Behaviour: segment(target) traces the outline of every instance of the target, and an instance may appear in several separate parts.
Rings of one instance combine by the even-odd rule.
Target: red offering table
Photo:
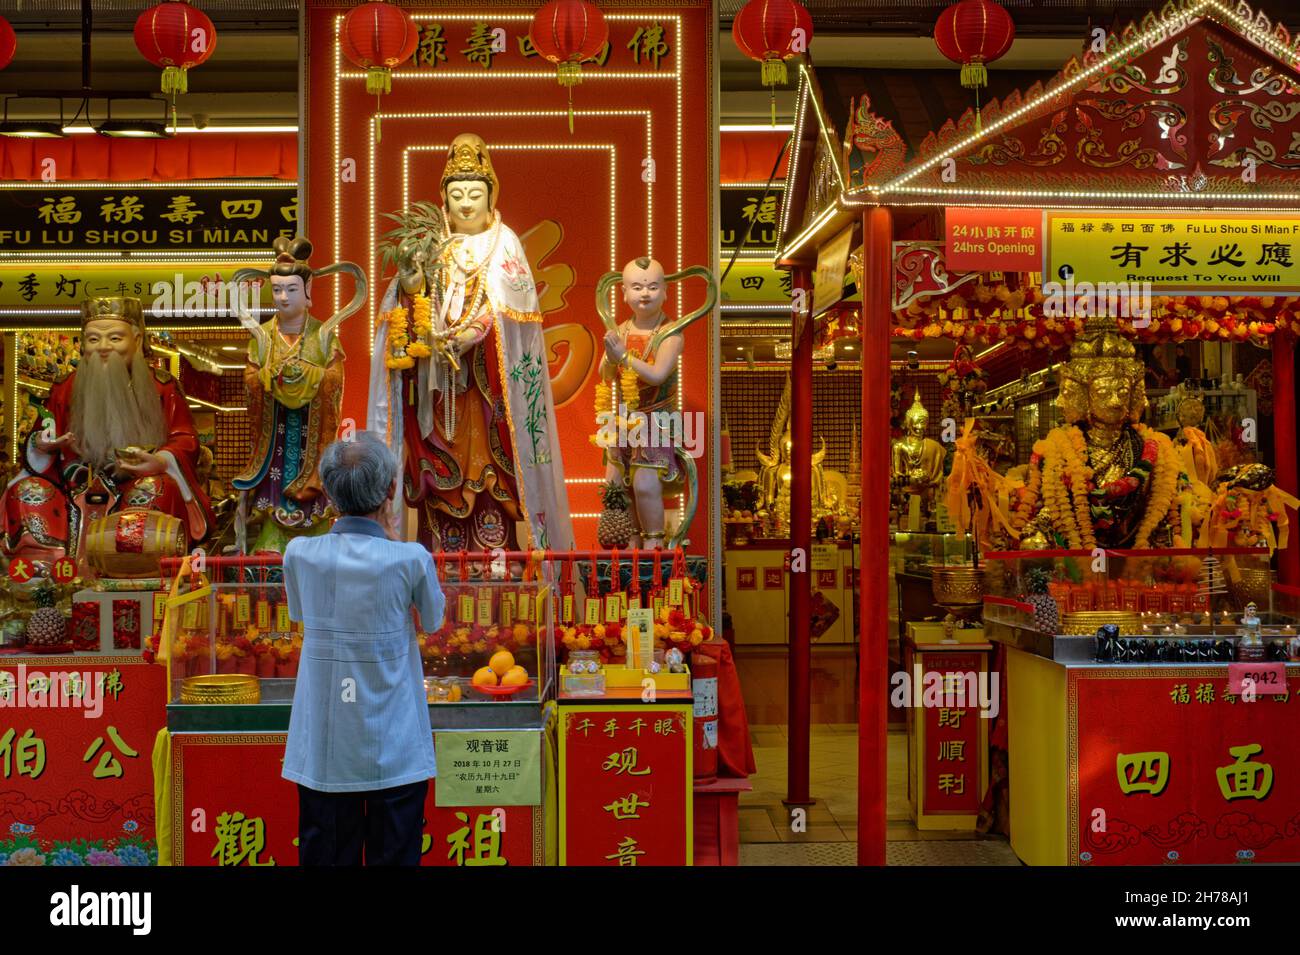
[[[18,853],[35,865],[69,864],[150,865],[156,861],[154,791],[151,761],[156,735],[166,724],[165,672],[159,667],[145,664],[138,654],[108,655],[0,655],[0,855],[8,859]]]

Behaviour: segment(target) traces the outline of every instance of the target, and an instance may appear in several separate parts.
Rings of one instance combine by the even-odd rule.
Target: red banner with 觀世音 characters
[[[1258,695],[1253,703],[1229,692],[1227,669],[1222,667],[1070,669],[1068,686],[1070,834],[1070,864],[1119,865],[1265,863],[1300,862],[1300,743],[1294,731],[1300,686],[1300,668],[1289,667],[1287,693],[1274,696]]]
[[[151,758],[157,733],[166,723],[166,671],[160,666],[145,664],[138,655],[104,656],[78,655],[0,657],[0,865],[151,865],[156,863],[154,785]]]
[[[365,421],[372,330],[391,271],[383,269],[377,245],[392,223],[384,216],[420,201],[441,202],[439,186],[449,144],[458,133],[473,132],[485,139],[500,183],[498,212],[522,240],[541,299],[564,468],[579,547],[594,546],[602,455],[589,439],[596,429],[593,402],[604,329],[593,304],[599,276],[641,255],[654,255],[670,274],[691,265],[713,266],[715,254],[712,66],[715,36],[711,4],[603,6],[609,45],[582,67],[582,82],[572,89],[573,130],[569,128],[569,93],[527,41],[534,6],[433,4],[405,6],[420,34],[414,59],[393,71],[391,92],[378,98],[366,92],[366,76],[343,56],[336,37],[351,0],[311,0],[306,10],[305,223],[320,264],[346,259],[360,264],[371,280],[367,307],[346,322],[341,334],[348,361],[343,416]],[[678,388],[682,410],[709,422],[716,364],[707,316],[687,330]],[[714,456],[705,443],[697,463],[701,496],[691,540],[693,550],[706,551],[709,475]],[[672,287],[666,309],[670,317],[695,309],[703,301],[703,282],[689,280]],[[314,304],[321,317],[352,293],[331,279]],[[616,314],[622,321],[628,311],[619,298]]]

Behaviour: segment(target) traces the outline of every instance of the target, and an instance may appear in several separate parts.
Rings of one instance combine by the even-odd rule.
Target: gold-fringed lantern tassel
[[[979,99],[979,91],[981,87],[987,86],[988,75],[983,60],[974,60],[962,65],[960,82],[963,87],[974,90],[976,99],[976,107],[975,128],[976,132],[981,131],[982,127],[981,109]]]
[[[776,84],[786,85],[789,81],[785,61],[776,57],[770,57],[763,60],[761,66],[761,77],[763,85],[769,86],[770,98],[771,126],[776,126],[775,89]]]
[[[176,97],[178,93],[182,94],[187,92],[187,69],[183,67],[173,66],[164,67],[161,82],[161,89],[164,94],[169,94],[173,133],[175,133],[177,126]]]
[[[568,90],[568,124],[570,135],[574,133],[574,118],[572,100],[572,93],[573,87],[581,82],[581,68],[579,62],[569,61],[557,63],[557,82]]]
[[[391,70],[385,67],[370,67],[367,72],[366,81],[366,92],[376,96],[376,112],[374,118],[375,140],[378,144],[381,140],[382,136],[380,112],[382,102],[381,97],[391,91]]]

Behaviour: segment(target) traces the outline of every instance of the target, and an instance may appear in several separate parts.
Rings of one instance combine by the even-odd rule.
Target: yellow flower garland
[[[423,293],[414,297],[412,311],[415,340],[406,347],[406,354],[412,358],[426,358],[432,354],[428,342],[432,329],[432,309],[429,297]]]
[[[620,373],[621,396],[623,405],[629,410],[636,410],[639,406],[639,378],[635,370],[631,367],[630,360],[634,357],[639,357],[634,349],[628,349],[623,367]]]
[[[408,309],[398,304],[381,318],[388,324],[389,353],[384,362],[389,369],[402,370],[413,367],[416,359],[429,357],[432,351],[427,341],[432,329],[431,304],[428,295],[420,294],[414,297],[412,306],[415,341],[410,341],[407,330]]]
[[[1175,502],[1179,471],[1173,446],[1168,436],[1148,429],[1144,426],[1139,426],[1139,434],[1143,441],[1154,439],[1157,449],[1157,458],[1152,478],[1152,487],[1146,509],[1138,529],[1134,544],[1135,549],[1149,549],[1150,537],[1162,518],[1169,514]]]

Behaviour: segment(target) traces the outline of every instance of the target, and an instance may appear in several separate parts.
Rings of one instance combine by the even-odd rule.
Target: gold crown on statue
[[[445,190],[448,183],[454,180],[481,179],[490,185],[490,207],[495,209],[499,192],[499,184],[491,163],[487,145],[482,138],[475,134],[465,133],[457,136],[451,143],[440,186]]]
[[[904,413],[904,423],[911,426],[920,426],[922,421],[928,422],[929,414],[927,410],[922,403],[919,388],[914,391],[914,401],[910,408]]]
[[[145,329],[142,306],[139,299],[127,297],[102,297],[85,300],[81,306],[81,326],[83,330],[89,322],[97,320],[115,320],[129,323],[144,335]]]
[[[1072,346],[1070,360],[1061,366],[1061,390],[1058,401],[1068,422],[1082,421],[1087,417],[1090,409],[1090,383],[1102,379],[1120,379],[1128,382],[1130,389],[1130,420],[1137,422],[1147,405],[1145,389],[1145,365],[1137,356],[1133,342],[1123,337],[1114,318],[1094,317],[1087,320],[1083,330]]]

